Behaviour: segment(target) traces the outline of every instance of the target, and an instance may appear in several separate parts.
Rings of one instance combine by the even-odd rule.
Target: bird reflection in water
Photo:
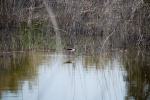
[[[66,47],[68,48],[64,48],[68,53],[67,58],[69,59],[64,63],[69,64],[75,63],[75,60],[73,59],[71,59],[71,51],[72,53],[76,50],[75,49],[74,47]],[[74,56],[74,55],[73,54],[73,56]],[[72,58],[73,58],[73,57],[72,56]]]

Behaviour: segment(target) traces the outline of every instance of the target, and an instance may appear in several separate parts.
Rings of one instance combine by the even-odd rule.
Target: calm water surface
[[[64,53],[43,53],[27,52],[25,53],[18,53],[6,54],[0,58],[0,100],[127,100],[148,100],[150,91],[149,83],[149,76],[148,72],[144,63],[140,64],[138,60],[133,60],[132,62],[132,57],[136,56],[129,56],[128,58],[128,53],[121,53],[123,52],[117,53],[107,53],[106,55],[98,56],[90,56],[71,54],[73,55],[69,56]],[[150,65],[146,63],[148,67]]]

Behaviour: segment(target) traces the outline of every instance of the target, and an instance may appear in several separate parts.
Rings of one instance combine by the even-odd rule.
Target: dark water
[[[73,52],[69,57],[66,53],[51,53],[31,52],[27,52],[11,53],[3,54],[0,59],[0,100],[150,100],[150,77],[149,73],[150,71],[149,54],[139,52],[139,53],[124,51],[114,51],[100,55],[90,56],[82,54],[79,55]]]

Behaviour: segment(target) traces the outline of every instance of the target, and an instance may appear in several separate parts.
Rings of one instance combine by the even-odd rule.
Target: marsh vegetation
[[[59,100],[83,100],[128,100],[149,100],[150,96],[149,92],[150,88],[150,77],[149,73],[150,69],[150,13],[150,0],[72,0],[0,0],[0,99],[25,100],[29,99],[36,100],[46,100],[49,98]],[[69,55],[64,49],[67,46],[75,47],[76,50]]]
[[[68,37],[62,43],[62,45],[68,44],[79,45],[80,43],[79,37],[83,37],[84,41],[88,41],[88,37],[93,37],[93,39],[97,41],[97,48],[101,48],[104,44],[104,48],[110,47],[114,49],[117,48],[121,48],[126,49],[130,48],[134,46],[139,49],[140,48],[149,50],[150,39],[149,30],[149,12],[150,7],[149,1],[145,0],[133,0],[129,1],[119,0],[110,0],[112,1],[104,0],[74,0],[76,1],[62,0],[23,0],[19,1],[13,0],[15,1],[9,0],[1,0],[0,7],[0,23],[0,27],[1,37],[0,35],[1,46],[0,44],[1,51],[24,50],[47,50],[51,49],[56,50],[55,31],[55,27],[53,23],[52,18],[49,14],[44,1],[48,5],[55,15],[55,19],[58,25],[57,29],[58,28],[61,39],[62,39],[66,36]],[[83,44],[84,47],[89,48],[87,44]],[[79,41],[78,44],[74,41],[77,39]]]

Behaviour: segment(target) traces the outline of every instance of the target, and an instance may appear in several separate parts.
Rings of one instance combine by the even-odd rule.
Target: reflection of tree
[[[89,69],[94,67],[98,70],[99,69],[105,69],[105,68],[108,63],[113,61],[114,60],[113,56],[114,57],[111,53],[107,54],[102,54],[104,55],[100,54],[97,54],[93,56],[86,56],[84,59],[84,65],[86,69]]]
[[[21,90],[21,86],[22,86],[24,81],[27,80],[32,84],[34,80],[37,76],[37,70],[38,72],[37,65],[41,62],[39,62],[40,60],[37,54],[23,53],[12,53],[11,55],[7,54],[1,57],[0,62],[0,96],[2,95],[2,91],[3,91],[7,90],[12,92],[15,93],[19,90]],[[29,84],[30,88],[33,86]]]
[[[145,55],[149,53],[145,52],[142,52],[138,53],[134,51],[135,52],[127,52],[127,54],[126,58],[124,57],[125,58],[124,65],[127,71],[127,75],[125,76],[125,80],[127,83],[127,95],[126,99],[129,100],[129,99],[140,100],[149,100],[150,98],[150,78],[149,71],[150,73],[150,68],[149,66],[150,62],[148,62],[148,55]]]

